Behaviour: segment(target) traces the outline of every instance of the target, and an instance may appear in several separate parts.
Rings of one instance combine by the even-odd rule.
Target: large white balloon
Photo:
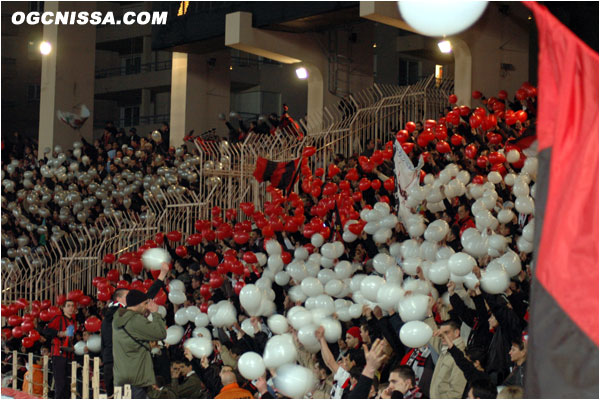
[[[280,244],[276,240],[272,239],[266,242],[266,250],[269,255],[280,255],[282,250]]]
[[[397,242],[395,242],[390,245],[389,250],[390,255],[394,257],[400,257],[402,253],[401,254],[402,248],[402,244]]]
[[[214,316],[210,318],[212,325],[216,327],[230,327],[237,322],[237,313],[234,305],[230,301],[223,300],[217,304],[217,310]]]
[[[186,312],[189,321],[195,321],[195,318],[200,312],[199,308],[196,306],[189,306],[187,307],[186,308]]]
[[[481,276],[480,282],[482,290],[488,293],[493,294],[499,294],[504,292],[508,288],[510,281],[509,275],[505,270],[499,269],[495,269],[491,271],[482,271]]]
[[[188,323],[189,319],[185,308],[180,308],[175,314],[174,319],[175,323],[182,326]]]
[[[398,311],[402,320],[406,322],[418,320],[422,320],[426,317],[427,313],[427,308],[429,300],[429,296],[422,294],[413,294],[409,296],[406,296],[399,302],[398,307]]]
[[[288,284],[290,279],[290,275],[285,271],[279,271],[275,276],[275,283],[280,286],[284,286]]]
[[[101,350],[101,339],[100,335],[96,334],[90,336],[86,342],[86,346],[87,346],[89,351],[95,353],[99,353]]]
[[[422,265],[422,261],[420,257],[408,257],[406,258],[405,258],[402,264],[402,268],[404,272],[408,275],[417,275],[417,268]]]
[[[283,316],[279,314],[274,314],[268,318],[267,323],[271,331],[275,334],[284,334],[288,329],[288,324],[287,319]]]
[[[522,270],[521,261],[519,257],[516,253],[511,250],[509,250],[499,258],[497,260],[504,266],[506,271],[511,278],[519,274]]]
[[[423,35],[436,37],[449,36],[459,33],[467,29],[477,21],[483,13],[487,5],[487,1],[467,1],[455,3],[450,3],[446,1],[438,0],[421,2],[413,1],[399,1],[398,5],[403,18],[410,26]]]
[[[432,329],[425,323],[421,321],[409,321],[402,326],[399,333],[401,342],[406,346],[410,348],[418,348],[427,344],[431,338],[433,334]]]
[[[523,214],[532,214],[534,210],[534,202],[532,198],[528,196],[520,196],[522,197],[517,197],[515,201],[515,207],[517,211]]]
[[[170,281],[168,286],[170,291],[185,291],[185,287],[184,283],[181,280],[175,279],[171,281]]]
[[[179,305],[184,303],[186,299],[186,294],[181,291],[171,291],[168,296],[169,301],[174,304]]]
[[[443,285],[447,283],[450,277],[450,271],[448,268],[448,260],[439,260],[434,262],[429,266],[427,274],[428,277],[434,284]]]
[[[352,273],[352,266],[349,261],[343,260],[344,261],[339,261],[335,266],[334,270],[337,278],[341,280],[348,278]]]
[[[468,254],[461,252],[452,255],[448,260],[448,268],[452,274],[463,276],[467,274],[472,271],[474,266],[476,266],[476,262],[474,258]]]
[[[238,360],[237,367],[241,375],[248,380],[252,380],[260,378],[265,372],[265,366],[264,362],[262,358],[258,353],[252,352],[247,352],[242,354]]]
[[[197,313],[194,319],[195,326],[198,327],[206,327],[209,323],[209,319],[207,314],[203,313]]]
[[[84,349],[86,346],[86,342],[82,341],[78,341],[74,346],[74,351],[76,355],[83,356],[84,354],[85,349]]]
[[[301,246],[301,247],[296,248],[294,252],[294,258],[304,261],[308,259],[309,255],[308,251],[305,247]]]
[[[210,338],[200,337],[193,337],[187,340],[186,340],[183,347],[189,349],[192,354],[195,358],[201,358],[205,356],[208,357],[212,353],[213,349],[212,343]]]
[[[178,344],[183,336],[184,332],[183,328],[181,326],[177,325],[173,325],[167,329],[167,334],[165,340],[166,343],[170,345],[174,345]]]
[[[312,389],[315,383],[314,373],[309,369],[302,366],[289,363],[282,365],[277,369],[275,378],[273,378],[273,383],[277,391],[281,393],[288,398],[304,398],[307,393]]]
[[[213,337],[212,336],[209,330],[205,327],[196,327],[192,332],[192,336],[195,337],[201,337],[210,339]]]
[[[323,293],[324,289],[322,283],[316,278],[311,277],[307,277],[302,280],[301,287],[304,293],[309,297],[317,296]]]
[[[331,318],[326,318],[320,321],[320,325],[324,327],[324,334],[325,338],[328,343],[336,343],[341,337],[342,329],[341,325],[339,321]]]
[[[361,283],[361,287],[360,290],[364,297],[373,302],[377,302],[377,293],[380,287],[385,284],[385,280],[378,276],[370,275],[363,279]]]
[[[315,233],[311,238],[311,244],[316,248],[320,247],[323,245],[324,241],[324,239],[322,235],[318,233]]]
[[[379,274],[383,275],[389,267],[396,265],[395,260],[390,256],[384,253],[379,253],[374,257],[373,262],[373,267]]]
[[[142,262],[144,266],[148,269],[153,270],[160,270],[163,263],[168,263],[172,260],[167,250],[160,248],[153,248],[145,251],[142,255]]]
[[[280,254],[273,254],[268,257],[268,268],[272,270],[274,272],[272,273],[277,273],[281,271],[283,269],[284,263],[282,259]]]
[[[349,308],[349,313],[351,318],[354,319],[359,318],[362,314],[362,305],[360,304],[352,304]]]
[[[331,296],[336,296],[340,294],[344,286],[342,282],[343,281],[341,281],[337,279],[333,279],[328,281],[325,285],[325,293]]]
[[[399,302],[404,295],[404,290],[397,284],[387,282],[378,289],[376,301],[385,311],[396,308]]]
[[[262,296],[262,292],[256,285],[252,284],[246,284],[242,289],[239,294],[239,298],[241,306],[245,309],[248,314],[252,316],[256,316],[259,310],[261,304]]]
[[[296,329],[300,329],[301,327],[312,323],[312,314],[307,310],[302,310],[294,313],[288,316],[288,320],[291,325]]]
[[[296,347],[290,334],[284,334],[280,335],[274,335],[267,341],[263,355],[263,358],[266,368],[277,368],[282,365],[295,362],[297,357],[297,352]]]
[[[508,209],[503,209],[498,212],[497,218],[500,223],[505,224],[511,222],[515,215],[512,210]]]
[[[319,344],[319,342],[315,335],[315,331],[317,328],[317,326],[313,324],[309,324],[301,326],[298,330],[297,335],[298,339],[303,346],[307,348],[314,347]]]

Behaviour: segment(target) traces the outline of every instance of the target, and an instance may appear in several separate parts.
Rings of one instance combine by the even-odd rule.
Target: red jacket
[[[58,332],[65,331],[69,325],[73,325],[76,332],[77,328],[77,323],[73,315],[69,320],[62,312],[61,315],[54,317],[48,324],[44,333],[52,337],[51,344],[52,342],[51,355],[54,356],[59,356],[72,359],[73,357],[73,352],[69,352],[61,351],[61,347],[73,347],[73,337],[68,337],[60,338],[57,336]]]

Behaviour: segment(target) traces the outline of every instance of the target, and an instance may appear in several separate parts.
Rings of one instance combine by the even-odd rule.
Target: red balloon
[[[164,241],[164,233],[160,232],[155,235],[154,240],[158,245],[162,245]]]
[[[124,280],[119,280],[121,281],[117,282],[117,286],[116,284],[117,289],[129,289],[130,287],[130,285],[128,281]]]
[[[443,154],[451,152],[451,150],[450,146],[447,142],[442,140],[443,141],[439,141],[436,145],[436,149],[439,153]]]
[[[183,258],[184,257],[188,255],[188,252],[186,246],[182,245],[181,245],[177,247],[175,251],[178,256]]]
[[[26,299],[22,298],[17,300],[16,300],[14,304],[16,304],[20,310],[21,310],[27,307],[29,303],[28,302]]]
[[[373,161],[376,165],[380,165],[383,162],[384,158],[383,154],[380,150],[376,150],[371,157],[371,161]]]
[[[315,176],[320,177],[324,175],[324,169],[322,168],[317,168],[315,171]]]
[[[480,158],[479,156],[476,162],[477,164],[480,168],[486,168],[487,166],[488,161],[488,157],[484,156],[480,156]]]
[[[437,122],[435,120],[429,119],[425,121],[424,128],[427,129],[434,129],[437,124]]]
[[[12,336],[15,338],[21,338],[24,334],[24,333],[21,327],[19,326],[15,326],[12,330]]]
[[[464,117],[468,116],[471,110],[469,110],[471,109],[467,106],[464,105],[459,107],[459,114]]]
[[[371,188],[372,188],[376,191],[380,189],[381,185],[381,181],[378,179],[374,179],[371,183]]]
[[[302,152],[303,157],[310,157],[316,153],[316,148],[313,146],[308,146],[303,149],[303,154]]]
[[[475,145],[471,144],[467,146],[466,147],[464,152],[466,157],[470,159],[474,159],[476,157],[477,153],[477,149]]]
[[[219,261],[217,254],[213,252],[207,252],[204,256],[204,260],[206,264],[212,267],[216,267],[218,265]]]
[[[2,330],[2,334],[7,340],[11,338],[12,338],[12,329],[8,328],[3,328]]]
[[[515,96],[519,101],[524,100],[527,98],[527,92],[523,89],[519,89],[518,91],[517,89]]]
[[[336,165],[334,164],[330,164],[329,166],[328,173],[328,177],[331,178],[341,172],[340,168]]]
[[[89,332],[93,333],[98,331],[101,329],[101,325],[102,321],[96,317],[92,316],[88,318],[87,319],[84,324],[86,330]]]
[[[106,301],[110,300],[111,296],[110,291],[107,289],[103,290],[99,290],[97,296],[98,300],[101,301]]]
[[[450,104],[456,104],[458,100],[456,95],[455,94],[451,94],[448,99]]]
[[[488,157],[489,161],[492,165],[499,164],[503,164],[506,160],[505,156],[503,154],[496,152],[491,152]]]
[[[446,119],[447,121],[456,126],[459,125],[460,121],[460,117],[459,112],[455,111],[452,111],[447,114]]]
[[[130,264],[131,270],[135,275],[139,275],[141,272],[143,268],[143,265],[141,260],[137,258],[130,260]]]
[[[205,302],[201,304],[199,308],[202,313],[207,313],[209,306],[209,304]]]
[[[489,136],[488,140],[490,144],[492,144],[497,145],[502,143],[502,136],[499,134],[493,133],[493,134]]]
[[[160,290],[154,298],[154,302],[158,305],[160,305],[164,306],[166,303],[167,298],[167,294],[163,291],[165,290]]]
[[[243,213],[247,216],[251,216],[254,212],[254,204],[250,202],[243,202],[245,203],[240,203],[240,207]]]
[[[236,243],[241,245],[247,243],[249,240],[250,236],[248,232],[235,232],[233,238]]]
[[[496,164],[491,167],[491,171],[495,171],[500,173],[503,176],[505,176],[507,172],[507,171],[504,165],[502,164]]]
[[[26,333],[30,332],[33,328],[34,330],[34,323],[30,320],[24,320],[20,326],[21,326],[23,332]]]
[[[285,263],[283,264],[287,264],[291,263],[292,259],[292,255],[288,252],[286,251],[282,251],[281,255],[282,261]]]
[[[410,142],[405,142],[407,143],[403,143],[402,146],[403,149],[406,154],[410,154],[412,152],[415,145],[414,143]]]
[[[473,91],[472,94],[472,98],[475,99],[480,99],[482,97],[482,93],[479,91]]]
[[[42,301],[40,306],[42,310],[43,309],[46,309],[50,307],[51,305],[51,301],[47,299]]]
[[[36,342],[40,339],[41,335],[40,334],[37,330],[33,329],[29,331],[28,337],[32,339],[35,343]]]
[[[170,232],[166,234],[168,240],[171,241],[176,242],[181,240],[182,236],[180,232],[175,230]]]
[[[57,298],[56,302],[58,306],[62,306],[65,302],[67,299],[67,297],[66,296],[61,294],[62,295],[58,295]]]
[[[475,184],[483,184],[485,182],[484,177],[480,175],[477,175],[473,177],[472,182]]]
[[[23,347],[28,348],[32,347],[34,344],[35,343],[33,339],[29,337],[23,337],[22,342]],[[16,335],[15,337],[17,337]],[[22,334],[21,335],[22,337]]]
[[[360,182],[359,183],[359,188],[361,191],[365,191],[369,189],[371,186],[371,182],[366,178],[362,178]]]
[[[451,138],[450,140],[453,146],[460,146],[463,142],[464,138],[460,135],[458,134],[454,134]]]
[[[208,241],[213,241],[216,239],[216,235],[215,232],[210,229],[206,229],[202,231],[202,238]]]
[[[358,172],[356,168],[353,168],[349,169],[345,177],[346,180],[351,181],[355,181],[359,179],[359,177]]]
[[[384,182],[384,187],[388,192],[392,192],[394,190],[395,186],[395,182],[393,177],[391,177]]]
[[[131,258],[132,253],[128,252],[125,252],[120,256],[118,260],[120,264],[128,265]]]
[[[118,281],[119,277],[119,271],[115,269],[111,269],[113,270],[109,270],[106,277],[109,281],[114,282]]]
[[[405,128],[405,129],[410,133],[414,132],[416,128],[416,124],[414,122],[410,121],[406,123]]]
[[[245,282],[243,281],[238,281],[234,286],[234,291],[239,297],[239,294],[244,286],[245,286]]]
[[[48,310],[51,313],[52,317],[56,316],[61,315],[62,312],[61,311],[59,307],[55,306],[51,306]]]
[[[482,125],[482,123],[483,119],[478,115],[476,114],[472,114],[469,120],[470,126],[474,129],[475,129]]]
[[[408,140],[409,136],[409,132],[406,130],[399,130],[396,135],[396,137],[397,141],[401,144],[405,143]]]
[[[73,290],[69,292],[67,296],[67,300],[71,300],[75,302],[79,302],[77,301],[84,295],[82,290],[76,289],[78,290]]]
[[[22,319],[20,316],[16,315],[11,315],[8,319],[8,325],[13,326],[17,326],[21,324],[22,323]]]
[[[86,307],[90,305],[91,303],[91,297],[84,295],[79,298],[78,303],[79,304],[84,307]]]
[[[44,310],[40,312],[40,319],[45,322],[48,322],[53,316],[51,312],[47,310]]]
[[[515,114],[516,119],[522,123],[523,123],[527,120],[528,116],[526,112],[522,110],[518,111]]]
[[[110,253],[108,254],[106,254],[103,258],[103,262],[109,264],[113,263],[115,260],[115,255]]]
[[[500,90],[498,94],[498,98],[502,100],[504,100],[508,97],[508,93],[504,90]]]

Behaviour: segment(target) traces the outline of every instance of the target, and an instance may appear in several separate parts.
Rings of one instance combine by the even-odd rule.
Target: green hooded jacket
[[[152,313],[152,323],[139,312],[132,311],[122,307],[115,313],[113,321],[113,345],[114,367],[114,386],[120,386],[127,384],[138,387],[146,387],[155,384],[155,378],[152,359],[148,341],[156,341],[166,339],[166,323],[158,312]]]

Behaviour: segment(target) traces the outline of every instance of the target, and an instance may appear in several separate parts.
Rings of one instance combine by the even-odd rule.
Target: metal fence
[[[186,161],[198,180],[191,187],[175,189],[155,187],[144,194],[147,210],[140,215],[116,212],[90,226],[55,241],[2,268],[2,302],[8,302],[24,297],[30,301],[38,299],[52,299],[73,289],[79,289],[91,294],[93,277],[105,275],[108,266],[101,261],[108,252],[116,255],[135,250],[158,232],[180,231],[184,236],[195,232],[194,222],[198,219],[209,219],[212,207],[219,206],[224,214],[227,209],[237,210],[238,221],[246,218],[238,209],[241,202],[253,202],[259,210],[266,199],[266,185],[258,183],[252,175],[259,156],[275,161],[288,161],[300,158],[303,147],[311,145],[317,148],[311,168],[324,167],[332,162],[336,154],[360,154],[371,140],[386,142],[395,138],[395,133],[407,122],[431,118],[436,119],[448,104],[447,99],[453,88],[452,80],[438,81],[432,76],[413,85],[402,87],[390,85],[377,85],[350,96],[348,100],[324,109],[321,115],[298,121],[299,130],[293,127],[278,130],[275,135],[251,133],[243,142],[234,144],[221,140],[199,140],[193,143],[198,155],[190,156]],[[109,267],[124,270],[124,266],[117,263]]]

